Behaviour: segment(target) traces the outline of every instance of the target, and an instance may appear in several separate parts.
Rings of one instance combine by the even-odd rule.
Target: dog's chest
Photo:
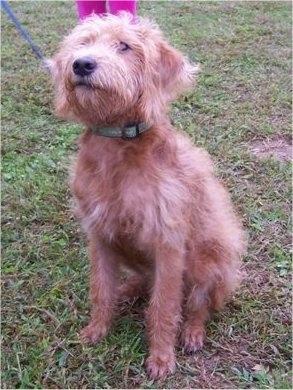
[[[81,164],[78,164],[73,182],[73,190],[77,203],[78,213],[81,217],[83,228],[88,233],[94,231],[108,239],[113,240],[125,236],[129,241],[136,240],[146,241],[157,236],[162,232],[171,231],[178,228],[182,214],[182,203],[186,192],[173,173],[156,167],[128,166],[126,170],[125,166],[106,166],[101,164],[94,169],[81,169]]]
[[[109,169],[105,172],[98,169],[81,173],[80,168],[76,171],[73,183],[73,190],[77,203],[78,211],[82,218],[82,222],[86,231],[90,230],[94,228],[109,235],[131,234],[142,226],[149,219],[148,215],[154,216],[156,205],[156,200],[159,189],[159,180],[155,180],[153,176],[141,171],[136,168],[129,168],[125,171],[116,167],[116,169]]]

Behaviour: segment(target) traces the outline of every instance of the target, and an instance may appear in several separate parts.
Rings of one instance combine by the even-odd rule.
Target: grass
[[[213,156],[219,175],[229,189],[250,237],[249,253],[244,262],[245,277],[241,288],[221,313],[216,314],[208,325],[206,342],[203,350],[192,356],[186,356],[177,348],[178,363],[176,373],[165,380],[154,383],[147,380],[143,365],[147,349],[144,337],[143,302],[123,307],[110,335],[94,348],[80,345],[76,332],[87,322],[89,313],[88,290],[88,265],[85,244],[78,225],[70,212],[70,197],[67,181],[67,168],[80,130],[78,126],[64,123],[53,117],[51,108],[52,94],[46,74],[41,71],[39,63],[6,16],[2,15],[2,308],[2,388],[288,388],[292,388],[290,367],[291,353],[291,255],[291,162],[278,162],[273,155],[261,159],[250,151],[253,142],[280,139],[289,144],[291,138],[291,4],[286,2],[148,2],[140,1],[139,13],[154,19],[161,25],[172,42],[193,60],[201,63],[202,70],[196,89],[180,98],[172,107],[172,119],[178,128],[187,132],[196,144],[207,149]],[[44,2],[13,2],[11,6],[47,57],[54,53],[61,37],[75,25],[76,20],[73,2],[57,2],[49,6]]]

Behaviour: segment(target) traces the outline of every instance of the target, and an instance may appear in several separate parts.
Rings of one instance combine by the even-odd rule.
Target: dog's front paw
[[[93,344],[99,341],[107,335],[108,331],[108,327],[97,322],[92,321],[85,327],[80,331],[79,335],[80,337],[83,342]]]
[[[204,327],[194,327],[191,325],[186,325],[183,331],[182,336],[182,342],[185,352],[190,353],[191,353],[195,352],[203,347],[203,343],[205,336],[205,332]]]
[[[165,377],[169,374],[171,374],[175,372],[176,365],[174,352],[166,354],[161,353],[153,354],[152,354],[147,358],[146,363],[146,367],[147,373],[150,379],[154,380],[161,379]]]

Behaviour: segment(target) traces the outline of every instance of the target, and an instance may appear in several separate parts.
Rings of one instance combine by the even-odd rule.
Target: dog
[[[145,365],[150,379],[159,379],[176,371],[175,344],[178,335],[186,352],[193,352],[202,347],[205,334],[205,324],[211,312],[222,308],[226,297],[239,285],[241,258],[246,252],[246,238],[227,192],[214,175],[211,159],[206,152],[194,146],[186,135],[181,134],[173,128],[167,115],[170,102],[186,89],[191,87],[199,67],[190,63],[182,54],[168,43],[157,25],[143,18],[132,21],[130,15],[122,13],[118,16],[107,15],[90,17],[76,27],[63,41],[56,55],[46,62],[51,74],[55,92],[55,111],[58,116],[84,125],[86,129],[79,141],[79,151],[72,170],[71,186],[78,215],[88,240],[90,264],[91,321],[80,333],[82,340],[94,343],[107,335],[119,299],[144,294],[149,295],[149,304],[146,313],[146,326],[149,342],[149,354]],[[128,279],[121,283],[121,270],[127,270]]]

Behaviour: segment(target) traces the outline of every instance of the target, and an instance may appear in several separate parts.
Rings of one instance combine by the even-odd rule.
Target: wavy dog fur
[[[148,374],[153,380],[175,371],[174,345],[179,332],[184,347],[189,353],[203,346],[204,324],[211,311],[221,309],[227,295],[233,291],[239,282],[240,259],[246,249],[245,236],[232,207],[229,195],[214,175],[211,161],[207,153],[193,146],[187,137],[177,133],[171,125],[166,113],[170,101],[191,84],[199,67],[191,65],[183,55],[168,44],[157,26],[144,18],[132,23],[128,14],[118,16],[90,17],[76,27],[64,41],[55,57],[48,61],[55,89],[55,108],[58,116],[84,124],[88,128],[80,139],[78,153],[72,176],[72,191],[76,202],[77,212],[89,240],[89,255],[91,263],[90,294],[92,305],[91,321],[81,332],[81,338],[94,343],[107,335],[119,297],[147,293],[150,297],[146,317],[149,344],[149,356],[146,362]],[[97,136],[92,129],[97,126],[121,126],[134,121],[142,121],[152,125],[150,130],[131,140],[116,139]],[[73,61],[85,57],[93,59],[98,66],[90,75],[81,78],[73,72]],[[125,267],[132,272],[125,284],[120,284],[120,267]]]

